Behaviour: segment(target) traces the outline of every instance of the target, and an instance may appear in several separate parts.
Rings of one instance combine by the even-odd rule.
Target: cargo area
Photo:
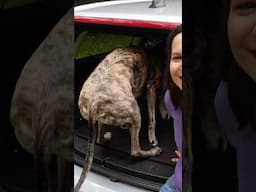
[[[121,127],[107,126],[104,130],[105,132],[109,131],[112,132],[112,137],[111,141],[103,145],[95,144],[94,160],[92,170],[116,180],[154,191],[158,191],[161,185],[165,182],[167,178],[173,174],[174,168],[175,165],[171,163],[171,157],[175,156],[174,151],[176,148],[173,135],[172,120],[170,119],[162,119],[158,110],[156,110],[156,134],[159,144],[163,151],[159,156],[143,159],[135,159],[130,156],[130,135],[128,129],[122,129]],[[87,120],[83,119],[77,106],[79,93],[84,82],[87,78],[108,52],[115,48],[115,43],[112,43],[111,46],[106,45],[108,43],[104,41],[106,50],[96,43],[93,45],[85,42],[87,51],[86,53],[78,54],[79,58],[75,60],[75,130],[74,135],[75,163],[82,166],[86,153],[88,135]],[[139,106],[141,111],[142,125],[140,133],[140,141],[142,149],[149,149],[152,147],[148,141],[148,113],[147,108],[146,93],[144,93],[137,100]],[[129,34],[129,30],[127,30],[123,33],[119,31],[115,33],[111,33],[108,31],[100,35],[97,30],[92,30],[91,36],[105,39],[104,36],[115,38],[115,42],[118,38],[123,42],[123,46],[127,46],[131,43],[129,39],[132,41],[139,38],[141,34],[140,32],[133,29],[131,35]],[[148,36],[142,38],[149,38],[152,42],[156,36],[157,38],[154,40],[158,41],[164,40],[166,37],[164,32],[160,30],[160,35],[152,34],[148,33]],[[99,51],[105,53],[92,52],[97,46],[101,47]],[[117,46],[122,46],[122,43],[118,42]],[[100,40],[94,39],[95,42],[100,42]],[[90,42],[90,38],[84,41]]]

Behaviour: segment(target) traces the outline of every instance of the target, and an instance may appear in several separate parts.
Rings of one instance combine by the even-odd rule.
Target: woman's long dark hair
[[[167,55],[167,61],[166,68],[164,76],[164,85],[165,89],[169,89],[171,94],[170,95],[172,101],[176,109],[180,104],[182,96],[182,92],[179,87],[175,84],[171,77],[170,72],[170,63],[172,51],[172,42],[176,35],[182,32],[182,25],[179,25],[178,27],[169,33],[167,41],[167,51],[166,49]]]
[[[223,17],[224,19],[222,25],[223,25],[222,29],[221,34],[224,34],[223,41],[221,41],[225,43],[223,47],[224,48],[222,57],[223,57],[220,68],[220,75],[222,79],[226,81],[228,86],[229,98],[232,110],[236,118],[239,123],[239,128],[242,129],[246,127],[246,125],[251,124],[252,128],[256,131],[256,104],[255,100],[256,96],[256,83],[242,70],[237,62],[234,57],[232,53],[228,39],[228,33],[227,29],[228,23],[228,19],[230,8],[230,0],[225,0],[223,6]]]
[[[180,105],[182,112],[183,123],[182,130],[182,174],[183,180],[182,187],[182,191],[188,192],[192,192],[192,164],[193,160],[192,149],[192,139],[191,128],[192,106],[192,89],[191,80],[188,74],[183,72],[182,87],[183,85],[182,92],[179,88],[173,81],[171,77],[169,67],[170,69],[170,62],[172,51],[172,42],[174,38],[177,34],[182,32],[182,24],[174,30],[169,34],[167,42],[167,60],[165,74],[165,78],[164,84],[165,88],[170,90],[171,95],[170,96],[173,103],[176,108]]]

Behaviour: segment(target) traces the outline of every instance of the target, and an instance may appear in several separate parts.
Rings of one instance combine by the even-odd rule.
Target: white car
[[[165,41],[168,33],[174,28],[182,22],[182,0],[159,0],[155,1],[149,0],[116,0],[93,3],[75,5],[74,12],[76,43],[77,47],[75,65],[75,103],[77,103],[79,92],[85,80],[107,53],[117,47],[133,45],[137,43],[142,39],[147,39],[149,44],[154,42]],[[174,171],[174,165],[170,163],[171,156],[175,156],[174,151],[176,147],[174,142],[172,124],[169,119],[163,119],[158,111],[156,119],[157,123],[156,133],[159,141],[159,145],[163,150],[162,154],[156,157],[142,160],[136,160],[132,159],[129,152],[130,148],[130,136],[128,130],[121,129],[110,129],[113,136],[111,142],[105,145],[95,145],[94,159],[92,168],[80,190],[88,192],[135,192],[158,191],[160,187]],[[87,122],[82,118],[76,105],[75,136],[74,142],[75,150],[74,183],[76,184],[81,172],[86,150],[88,133],[87,130]],[[141,107],[142,121],[142,126],[140,136],[142,148],[150,148],[147,139],[147,116],[145,100],[141,99],[138,102]]]

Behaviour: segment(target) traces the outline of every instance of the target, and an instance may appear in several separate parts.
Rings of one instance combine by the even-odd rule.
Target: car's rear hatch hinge
[[[152,4],[148,7],[150,8],[154,8],[165,7],[166,5],[166,4],[165,0],[152,0]]]

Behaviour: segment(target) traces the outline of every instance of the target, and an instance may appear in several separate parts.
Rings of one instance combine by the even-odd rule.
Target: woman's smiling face
[[[230,0],[230,10],[228,20],[228,34],[230,46],[235,59],[236,59],[241,68],[256,82],[256,0]]]
[[[182,90],[182,33],[178,33],[174,38],[172,42],[171,49],[170,67],[170,71],[171,77],[174,83]]]

